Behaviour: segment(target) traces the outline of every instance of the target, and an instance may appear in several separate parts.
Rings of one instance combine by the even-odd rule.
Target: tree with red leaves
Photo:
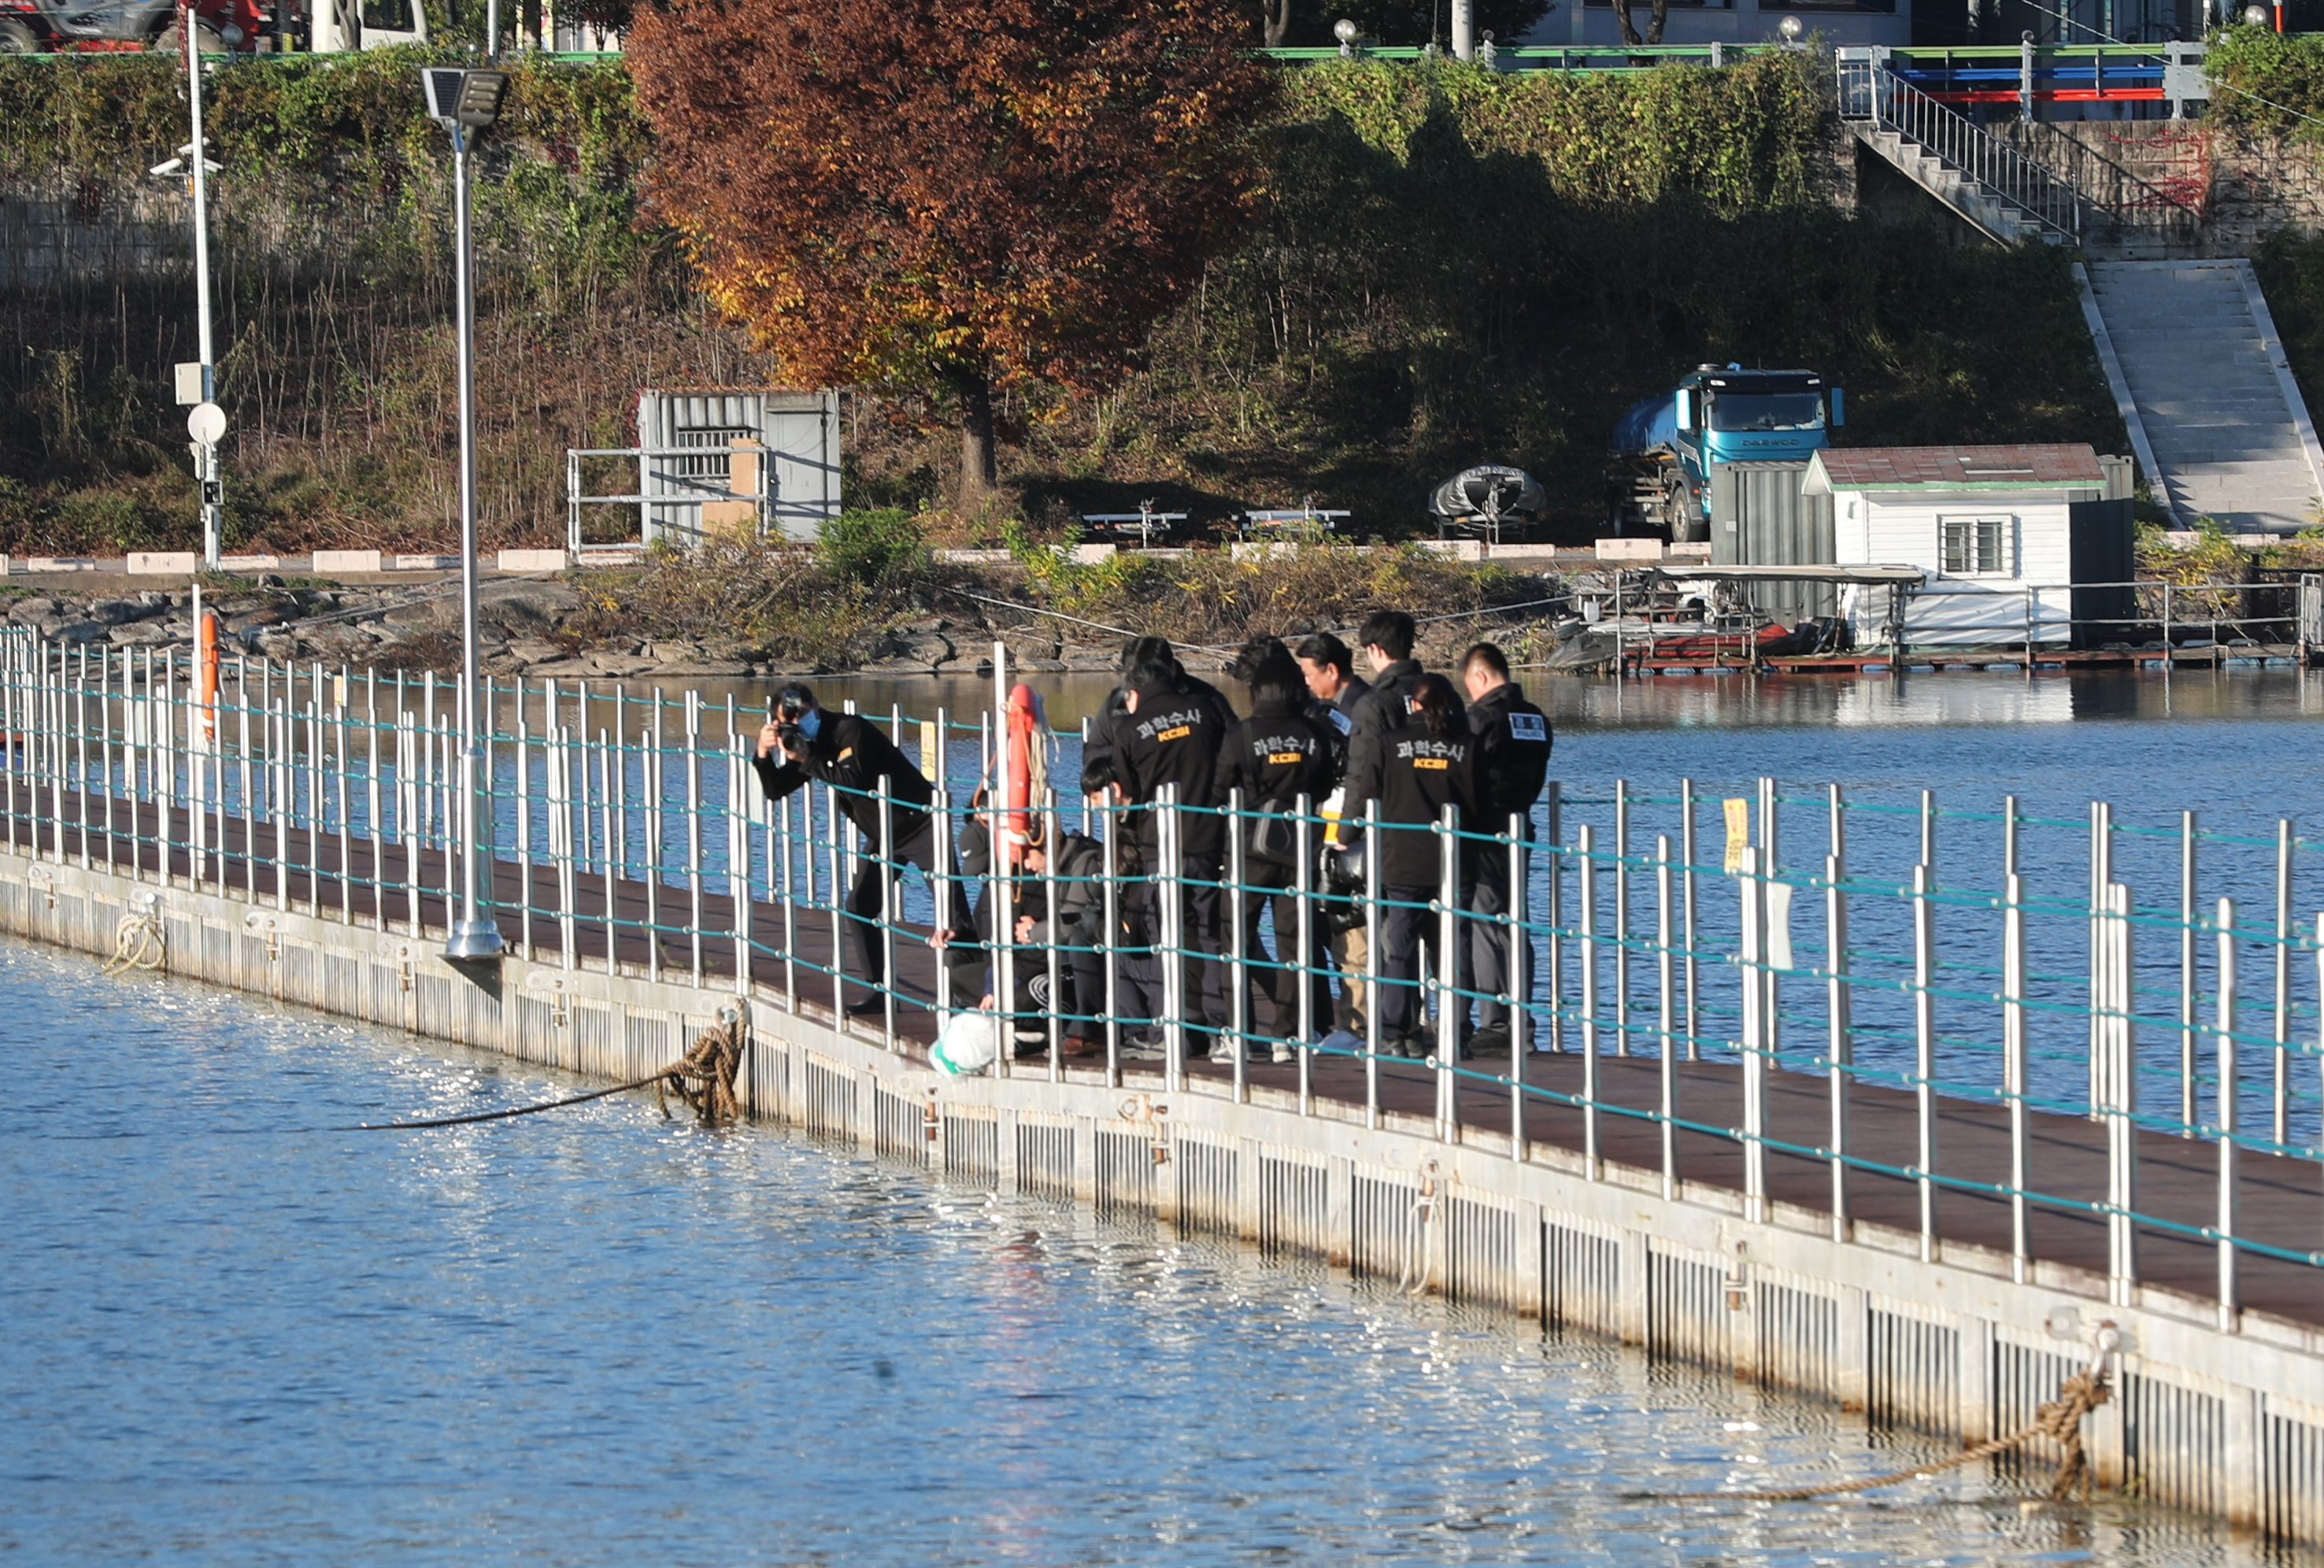
[[[659,149],[644,181],[650,212],[678,231],[719,306],[751,327],[792,376],[809,384],[859,386],[929,397],[961,429],[964,502],[994,484],[994,393],[1041,383],[1084,393],[1102,391],[1136,365],[1148,332],[1214,255],[1241,235],[1260,194],[1255,132],[1272,106],[1271,69],[1256,60],[1245,0],[669,0],[641,10],[626,48],[642,106],[656,126]]]

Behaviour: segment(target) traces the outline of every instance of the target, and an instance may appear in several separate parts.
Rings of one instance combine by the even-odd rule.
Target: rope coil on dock
[[[109,977],[134,970],[152,971],[160,969],[166,958],[166,935],[158,918],[150,910],[124,913],[116,927],[115,954],[101,965],[100,973]]]

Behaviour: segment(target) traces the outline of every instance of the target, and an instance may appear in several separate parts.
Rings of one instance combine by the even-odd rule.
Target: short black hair
[[[1126,675],[1142,665],[1153,662],[1175,663],[1174,650],[1167,640],[1154,636],[1139,636],[1130,640],[1123,649],[1120,660],[1120,669]]]
[[[1275,659],[1288,659],[1289,655],[1282,638],[1270,634],[1262,634],[1248,639],[1225,671],[1231,678],[1250,682],[1265,664]]]
[[[1471,646],[1463,655],[1460,667],[1463,672],[1474,666],[1481,665],[1493,672],[1505,680],[1510,677],[1510,668],[1504,651],[1498,645],[1486,641],[1480,641]]]
[[[1409,659],[1416,641],[1416,624],[1409,614],[1398,611],[1376,610],[1368,616],[1359,632],[1360,646],[1378,647],[1394,660]]]
[[[1147,659],[1130,670],[1123,681],[1124,689],[1142,695],[1174,692],[1181,678],[1181,672],[1175,659]]]
[[[1303,674],[1292,657],[1286,652],[1263,660],[1246,677],[1253,706],[1300,706],[1308,697]]]
[[[795,720],[798,715],[819,706],[810,687],[803,684],[792,683],[785,686],[778,692],[775,701],[775,712],[786,721]]]
[[[1314,633],[1305,638],[1296,648],[1296,657],[1315,664],[1335,668],[1344,674],[1352,673],[1352,654],[1346,643],[1334,634],[1327,632]]]

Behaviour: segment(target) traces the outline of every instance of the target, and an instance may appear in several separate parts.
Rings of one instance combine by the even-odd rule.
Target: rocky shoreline
[[[860,656],[803,662],[694,637],[611,634],[587,628],[584,591],[563,578],[487,578],[479,589],[483,668],[492,675],[574,680],[653,678],[741,678],[861,674],[890,676],[990,673],[992,643],[1005,643],[1012,668],[1029,673],[1116,672],[1122,636],[1004,604],[959,616],[928,613],[893,624]],[[202,607],[218,615],[222,650],[287,662],[455,673],[461,655],[457,577],[415,584],[318,586],[263,578],[204,586]],[[34,628],[53,642],[95,649],[192,651],[194,595],[181,586],[126,593],[77,590],[77,586],[13,588],[0,603],[8,623]],[[1424,629],[1423,656],[1441,661],[1454,655],[1474,630],[1465,617]],[[1185,648],[1181,658],[1192,669],[1217,671],[1231,659],[1231,650]]]

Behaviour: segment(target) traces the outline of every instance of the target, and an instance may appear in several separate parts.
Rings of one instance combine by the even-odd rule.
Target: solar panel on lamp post
[[[506,946],[492,911],[491,817],[481,807],[486,716],[481,712],[474,368],[474,309],[469,156],[478,137],[496,121],[507,78],[505,72],[429,67],[420,72],[427,113],[449,133],[454,152],[463,658],[458,698],[460,740],[459,909],[450,926],[445,956],[458,961],[499,957]]]

